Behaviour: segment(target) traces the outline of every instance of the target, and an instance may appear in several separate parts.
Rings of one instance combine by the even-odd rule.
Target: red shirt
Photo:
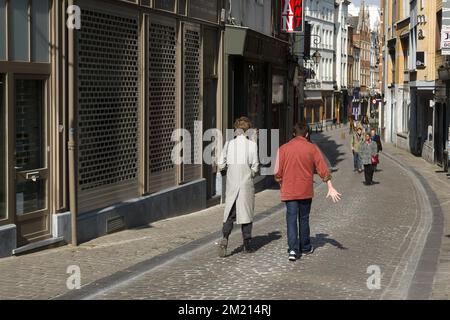
[[[310,199],[314,198],[314,191],[313,182],[314,172],[316,171],[325,183],[331,179],[330,172],[321,152],[319,148],[302,137],[296,137],[279,148],[275,170],[275,178],[281,181],[281,200],[284,201]]]

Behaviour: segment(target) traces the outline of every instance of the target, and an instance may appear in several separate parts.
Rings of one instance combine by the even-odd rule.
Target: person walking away
[[[359,153],[361,144],[364,140],[364,137],[362,132],[363,128],[359,126],[356,131],[351,137],[351,149],[353,154],[354,166],[354,172],[358,171],[360,174],[363,170]]]
[[[248,253],[252,251],[251,244],[255,196],[254,183],[253,179],[258,172],[259,166],[257,146],[256,142],[251,140],[247,136],[252,126],[250,120],[246,117],[241,117],[235,121],[235,139],[226,143],[218,161],[218,169],[223,172],[226,168],[226,198],[222,230],[223,236],[219,243],[219,257],[225,257],[227,249],[229,237],[233,228],[234,222],[241,225],[244,251]]]
[[[310,231],[309,218],[314,191],[313,182],[314,172],[316,171],[328,187],[327,199],[331,198],[334,202],[338,202],[341,198],[341,194],[336,191],[332,185],[330,172],[319,148],[308,141],[309,130],[307,125],[298,123],[294,126],[293,139],[279,148],[274,172],[275,180],[280,184],[281,196],[281,201],[285,203],[287,211],[286,216],[288,243],[288,260],[293,261],[299,258],[301,254],[311,254],[314,250],[310,238]]]
[[[350,135],[354,133],[355,131],[355,124],[352,116],[351,118],[350,116],[349,121],[349,133]]]
[[[360,151],[361,160],[364,166],[365,180],[364,185],[373,185],[374,165],[377,163],[373,160],[377,158],[377,144],[371,140],[371,136],[368,132],[365,136],[365,141],[361,144]]]
[[[381,137],[377,134],[376,133],[375,129],[371,129],[370,134],[371,132],[371,140],[375,142],[377,145],[377,154],[379,155],[380,152],[382,152],[383,148],[382,147]],[[374,166],[374,170],[375,172],[377,171],[377,167],[379,163],[379,156],[378,157],[377,162]]]

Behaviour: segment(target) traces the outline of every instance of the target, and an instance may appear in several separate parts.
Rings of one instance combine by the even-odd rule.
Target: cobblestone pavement
[[[316,250],[314,254],[292,263],[287,260],[284,209],[280,206],[278,190],[266,190],[256,196],[257,221],[254,228],[255,243],[258,249],[254,254],[240,253],[241,238],[237,227],[231,238],[229,257],[222,259],[217,257],[215,242],[220,228],[223,212],[222,205],[189,215],[160,221],[138,229],[129,230],[99,238],[75,248],[67,246],[0,260],[0,299],[34,299],[65,298],[114,299],[352,299],[389,299],[413,297],[410,292],[411,283],[426,296],[429,284],[433,285],[433,298],[448,298],[448,246],[443,239],[442,253],[437,249],[430,249],[429,256],[421,254],[436,222],[425,192],[414,176],[394,159],[410,156],[394,150],[388,150],[394,158],[382,157],[381,170],[374,175],[379,184],[368,188],[362,184],[363,176],[352,172],[352,161],[345,130],[338,130],[314,136],[333,166],[339,169],[334,175],[334,183],[344,196],[343,201],[335,205],[325,200],[326,189],[324,185],[318,185],[311,215],[311,231]],[[68,275],[66,271],[69,265],[78,265],[81,270],[82,290],[69,291],[66,286]],[[368,290],[367,285],[367,268],[374,265],[380,267],[382,274],[380,290]],[[432,273],[425,266],[419,278],[417,271],[423,261],[433,261],[440,258],[438,267]],[[446,235],[450,233],[446,219]]]
[[[434,202],[433,206],[440,211],[434,219],[434,229],[430,233],[431,237],[436,234],[434,241],[430,241],[430,246],[426,248],[422,265],[426,265],[428,261],[433,260],[429,256],[436,252],[438,253],[437,265],[434,273],[424,271],[418,272],[422,279],[433,278],[431,299],[450,299],[450,174],[444,172],[438,167],[425,161],[422,158],[416,157],[405,151],[398,149],[391,145],[385,145],[384,150],[393,156],[400,162],[405,164],[422,176],[428,186],[434,193]],[[417,295],[413,292],[410,298],[431,298]],[[422,266],[417,267],[420,270]],[[420,284],[420,278],[417,282]]]
[[[240,251],[241,242],[239,230],[231,236],[230,255],[225,258],[217,258],[216,245],[210,243],[193,252],[187,253],[168,263],[143,273],[135,278],[112,286],[88,297],[96,299],[379,299],[402,299],[408,297],[410,285],[414,276],[432,218],[427,212],[426,201],[408,171],[386,157],[382,157],[381,171],[376,173],[376,180],[381,183],[371,187],[362,186],[362,175],[352,172],[352,162],[347,140],[343,135],[345,131],[341,130],[316,138],[333,166],[339,169],[334,178],[335,185],[343,194],[343,201],[336,205],[325,200],[326,188],[322,184],[317,190],[311,216],[311,230],[313,243],[316,248],[315,253],[294,263],[287,260],[284,210],[278,211],[256,224],[254,228],[255,243],[258,250],[252,254],[246,254]],[[371,265],[379,267],[382,274],[380,290],[369,290],[367,284],[370,275],[366,272]]]
[[[0,259],[0,299],[51,299],[68,292],[66,282],[69,276],[66,272],[68,267],[74,265],[79,266],[81,270],[81,284],[84,286],[95,281],[114,274],[141,262],[170,252],[175,249],[216,232],[220,227],[223,216],[223,204],[199,212],[152,223],[151,225],[105,236],[83,244],[78,247],[66,246],[20,256]],[[256,211],[257,215],[273,207],[273,204],[278,202],[278,192],[274,190],[266,190],[256,195]]]

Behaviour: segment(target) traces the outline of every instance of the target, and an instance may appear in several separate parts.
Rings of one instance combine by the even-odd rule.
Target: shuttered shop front
[[[127,14],[116,11],[105,11],[82,6],[82,27],[77,33],[78,116],[78,137],[79,141],[78,162],[79,213],[100,208],[139,196],[138,172],[139,168],[139,52],[139,44],[138,40],[139,24],[138,14]]]

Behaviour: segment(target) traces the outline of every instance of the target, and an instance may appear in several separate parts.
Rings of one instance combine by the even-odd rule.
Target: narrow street
[[[218,258],[215,242],[219,239],[223,204],[197,213],[156,222],[146,227],[121,232],[102,237],[76,247],[66,246],[0,260],[1,298],[44,299],[369,299],[449,298],[448,243],[442,244],[446,255],[439,259],[442,238],[449,239],[443,235],[444,221],[448,220],[448,208],[441,211],[440,221],[430,203],[431,197],[415,176],[389,154],[381,157],[380,171],[375,174],[376,185],[369,187],[363,185],[363,175],[352,171],[352,157],[348,142],[347,127],[313,135],[313,140],[319,144],[332,166],[338,168],[334,175],[334,184],[343,195],[343,200],[337,204],[325,200],[326,188],[316,177],[316,194],[311,215],[311,236],[316,249],[314,253],[295,262],[288,262],[286,251],[285,207],[279,200],[279,191],[274,188],[257,194],[256,222],[254,228],[254,241],[257,251],[251,254],[242,253],[240,229],[236,227],[230,238],[229,255],[225,258]],[[74,264],[81,270],[81,290],[70,290],[66,286],[69,276],[66,269]],[[381,272],[380,287],[368,289],[368,279],[373,273],[375,267]],[[437,221],[439,229],[432,230]]]
[[[347,140],[342,137],[343,129],[332,133],[315,135],[314,140],[319,144],[333,166],[339,169],[334,175],[335,184],[343,194],[343,201],[335,205],[325,200],[326,190],[325,185],[318,185],[311,215],[311,226],[312,240],[316,249],[314,254],[292,263],[287,260],[284,207],[278,206],[268,215],[256,223],[254,230],[254,240],[258,250],[252,254],[241,253],[240,229],[235,228],[229,248],[230,255],[223,259],[218,257],[214,243],[208,243],[174,258],[168,262],[123,281],[113,281],[101,290],[86,290],[85,296],[76,296],[91,299],[402,299],[410,297],[410,290],[414,289],[415,294],[430,295],[431,291],[427,292],[426,279],[415,285],[413,281],[432,218],[424,192],[404,167],[386,157],[382,157],[380,170],[374,179],[380,183],[370,187],[363,186],[363,174],[352,173],[352,159]],[[368,290],[367,281],[370,275],[366,272],[371,265],[381,269],[381,286],[379,290]]]

